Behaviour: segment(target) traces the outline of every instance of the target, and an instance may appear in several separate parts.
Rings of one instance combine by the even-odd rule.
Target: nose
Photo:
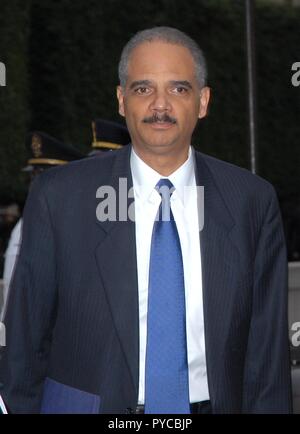
[[[163,90],[156,90],[156,91],[153,96],[153,100],[151,102],[150,106],[150,110],[160,112],[169,111],[171,110],[171,106],[169,98],[167,92]]]

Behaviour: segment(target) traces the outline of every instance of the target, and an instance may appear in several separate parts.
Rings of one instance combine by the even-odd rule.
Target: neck
[[[172,154],[168,153],[164,154],[165,153],[149,153],[142,150],[138,149],[134,146],[133,146],[136,153],[146,164],[161,175],[167,177],[177,170],[181,166],[183,165],[188,158],[189,148],[181,150],[180,151],[176,150],[176,153]]]

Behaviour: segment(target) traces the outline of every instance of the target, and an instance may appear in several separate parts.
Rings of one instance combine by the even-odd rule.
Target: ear
[[[119,104],[119,114],[124,117],[125,117],[124,104],[124,96],[123,89],[120,85],[118,86],[117,87],[117,97]]]
[[[209,87],[206,86],[202,88],[200,92],[200,100],[199,113],[198,118],[203,118],[207,115],[211,92]]]

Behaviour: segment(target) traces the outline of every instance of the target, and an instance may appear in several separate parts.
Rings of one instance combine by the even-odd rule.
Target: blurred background
[[[0,61],[6,65],[6,87],[0,87],[0,278],[3,272],[4,255],[11,231],[21,214],[28,188],[28,179],[20,169],[26,164],[25,134],[31,130],[42,130],[87,154],[92,141],[91,119],[98,117],[122,123],[123,119],[118,115],[115,88],[118,83],[117,66],[123,44],[138,30],[159,25],[174,26],[187,33],[197,41],[206,54],[212,98],[209,116],[199,123],[193,138],[195,147],[201,151],[251,170],[251,142],[249,134],[246,16],[246,0],[168,0],[136,1],[112,0],[107,1],[91,0],[0,0]],[[289,291],[290,339],[294,334],[292,325],[300,321],[300,87],[292,84],[292,65],[300,60],[300,0],[257,0],[251,2],[253,7],[254,65],[255,115],[256,121],[255,138],[256,173],[271,182],[276,189],[281,207],[287,243],[290,276]],[[300,413],[300,337],[298,346],[291,344],[295,403]]]

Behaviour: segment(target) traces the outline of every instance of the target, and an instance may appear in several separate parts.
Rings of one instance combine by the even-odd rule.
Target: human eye
[[[188,93],[188,89],[189,90],[187,87],[183,86],[175,86],[172,90],[173,93],[181,95],[186,95],[184,94]]]
[[[148,95],[151,91],[152,90],[148,87],[144,86],[139,86],[134,89],[134,93],[138,95]]]

